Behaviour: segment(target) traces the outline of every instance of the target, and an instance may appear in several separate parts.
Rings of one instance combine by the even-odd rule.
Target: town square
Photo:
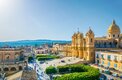
[[[122,80],[122,31],[121,33],[122,27],[122,9],[121,11],[122,4],[122,0],[100,0],[102,1],[94,0],[36,0],[0,0],[0,80]]]

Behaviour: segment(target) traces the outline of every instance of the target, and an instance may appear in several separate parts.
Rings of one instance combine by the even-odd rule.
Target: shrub
[[[45,70],[46,74],[53,74],[57,73],[57,71],[55,67],[51,66],[50,65],[47,69],[46,67],[46,72]]]
[[[29,57],[28,58],[28,62],[30,62],[35,59],[31,56]]]
[[[37,55],[36,58],[38,61],[43,60],[47,60],[59,58],[59,56],[51,55],[44,55],[40,54],[42,55]]]
[[[62,73],[60,74],[65,73],[67,74],[65,74],[60,77],[57,77],[53,80],[98,80],[99,78],[99,76],[100,74],[98,69],[85,65],[81,64],[76,64],[74,65],[70,65],[62,66],[58,66],[57,69],[59,69],[59,73]],[[69,72],[69,68],[71,71],[71,73],[66,73]]]
[[[58,66],[57,68],[60,74],[61,73],[66,73],[67,72],[68,74],[69,70],[69,66]]]

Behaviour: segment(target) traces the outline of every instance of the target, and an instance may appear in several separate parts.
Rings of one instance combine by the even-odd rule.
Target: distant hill
[[[60,44],[64,44],[71,43],[71,41],[61,40],[48,40],[44,39],[40,39],[38,40],[25,40],[15,41],[1,42],[0,43],[0,47],[10,46],[13,47],[28,46],[39,46],[45,44],[51,45],[54,44],[59,43]]]

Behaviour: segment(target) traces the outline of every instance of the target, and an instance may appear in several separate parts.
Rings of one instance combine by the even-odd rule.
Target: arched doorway
[[[22,66],[19,66],[19,70],[22,70]]]
[[[104,42],[104,48],[108,47],[106,46],[106,42]]]
[[[112,43],[110,41],[109,46],[110,44],[110,49],[112,47]]]
[[[16,71],[16,69],[17,68],[13,67],[9,70],[14,71]]]
[[[4,71],[9,71],[9,68],[4,68]]]

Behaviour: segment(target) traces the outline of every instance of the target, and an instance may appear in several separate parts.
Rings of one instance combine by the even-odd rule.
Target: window
[[[118,36],[119,38],[119,35]]]
[[[104,59],[104,55],[102,53],[101,58]]]
[[[108,62],[108,68],[110,66],[110,62]]]
[[[114,64],[114,68],[117,68],[117,64]]]
[[[96,58],[99,58],[99,55],[97,53]]]
[[[99,64],[99,60],[97,60],[97,64]]]
[[[102,61],[102,65],[104,65],[104,61]]]
[[[18,54],[15,54],[15,59],[17,62],[18,58]]]
[[[112,36],[115,37],[115,35]]]
[[[9,56],[8,57],[7,55],[6,60],[9,60]]]
[[[91,37],[91,44],[93,40],[92,39]]]
[[[117,60],[117,56],[114,56],[114,60],[118,61]]]
[[[111,60],[111,56],[109,54],[107,57],[108,60]]]

